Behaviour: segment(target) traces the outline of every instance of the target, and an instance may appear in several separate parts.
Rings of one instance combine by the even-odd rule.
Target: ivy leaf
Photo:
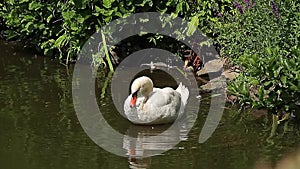
[[[279,76],[280,72],[282,69],[282,67],[278,67],[278,68],[274,70],[274,75],[275,77]]]
[[[106,8],[111,8],[111,4],[115,1],[113,0],[103,0],[103,6]]]
[[[78,17],[77,19],[78,23],[82,24],[85,20],[86,19],[82,17]]]
[[[153,1],[149,0],[142,0],[142,1],[135,4],[135,6],[139,6],[144,7],[146,3],[150,4],[148,5],[151,6],[151,2]]]
[[[45,24],[41,24],[37,27],[41,30],[45,29]]]
[[[75,11],[73,10],[69,10],[71,11],[62,12],[62,15],[65,21],[66,19],[67,21],[72,19],[75,15]]]
[[[71,30],[76,31],[78,30],[78,28],[77,24],[73,23],[72,22],[70,26]]]
[[[240,88],[241,91],[240,92],[241,94],[246,95],[247,95],[248,91],[247,89],[246,82],[242,82]]]
[[[29,8],[27,9],[31,10],[35,10],[35,11],[42,7],[43,5],[39,2],[32,1],[29,5]]]
[[[299,90],[298,87],[294,84],[290,82],[289,81],[290,85],[290,88],[289,89],[293,91],[298,91]]]
[[[68,35],[64,34],[62,35],[56,40],[54,45],[58,48],[60,48],[61,45],[62,47],[62,45],[66,39],[67,36]]]
[[[173,0],[169,0],[166,2],[166,6],[171,6],[175,4],[176,2]]]
[[[105,16],[112,17],[112,15],[114,11],[115,10],[106,10],[105,13],[102,14]]]
[[[198,15],[194,15],[196,16],[193,16],[191,20],[188,24],[188,28],[187,35],[190,36],[195,32],[199,24],[199,22]]]
[[[46,20],[46,21],[48,24],[53,17],[52,15],[49,15]]]
[[[104,20],[107,24],[108,23],[111,21],[112,17],[113,16],[108,16],[104,18]]]
[[[97,13],[104,13],[105,11],[105,9],[103,9],[97,6],[95,6],[95,9]]]
[[[282,81],[283,86],[286,86],[287,81],[287,77],[286,76],[282,76],[281,79],[281,83]]]
[[[176,13],[179,14],[177,13],[182,12],[183,7],[182,9],[183,4],[182,6],[183,3],[181,2],[177,4],[176,7]]]
[[[259,80],[255,79],[251,81],[250,80],[250,84],[257,85],[259,84]]]
[[[264,89],[261,85],[260,88],[258,90],[258,97],[260,101],[261,101],[265,100],[263,99],[265,94]]]

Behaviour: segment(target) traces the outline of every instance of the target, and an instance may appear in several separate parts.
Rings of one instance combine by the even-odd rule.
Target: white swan
[[[125,101],[124,106],[124,110],[125,114],[130,121],[136,124],[161,124],[170,123],[176,120],[176,118],[182,114],[188,98],[189,96],[189,91],[181,82],[176,90],[169,87],[161,88],[163,89],[157,88],[153,88],[153,82],[149,77],[143,76],[134,80],[131,86],[131,93]]]

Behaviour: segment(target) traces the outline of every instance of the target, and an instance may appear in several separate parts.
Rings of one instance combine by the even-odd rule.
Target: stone
[[[223,61],[220,59],[215,59],[210,61],[209,61],[206,63],[205,63],[203,68],[196,73],[198,77],[199,76],[206,76],[210,74],[216,74],[220,75],[223,69]]]
[[[230,81],[231,81],[240,74],[237,72],[236,72],[229,70],[225,70],[224,73],[223,71],[221,75],[225,76],[226,79]]]
[[[213,79],[208,82],[207,84],[200,86],[200,92],[211,92],[211,91],[223,88],[226,88],[227,84],[226,82],[226,78],[224,76],[220,76],[218,77]]]

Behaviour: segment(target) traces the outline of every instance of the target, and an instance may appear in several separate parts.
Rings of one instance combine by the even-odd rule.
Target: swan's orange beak
[[[132,93],[131,103],[130,101],[130,106],[131,108],[135,106],[136,105],[137,95],[135,92],[133,95]]]

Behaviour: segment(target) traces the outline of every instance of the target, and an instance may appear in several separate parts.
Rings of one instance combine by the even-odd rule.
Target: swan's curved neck
[[[140,77],[134,80],[134,81],[131,86],[131,92],[132,94],[138,91],[139,92],[145,97],[150,97],[148,96],[152,93],[153,89],[153,83],[151,79],[145,76],[141,76],[143,77]]]

